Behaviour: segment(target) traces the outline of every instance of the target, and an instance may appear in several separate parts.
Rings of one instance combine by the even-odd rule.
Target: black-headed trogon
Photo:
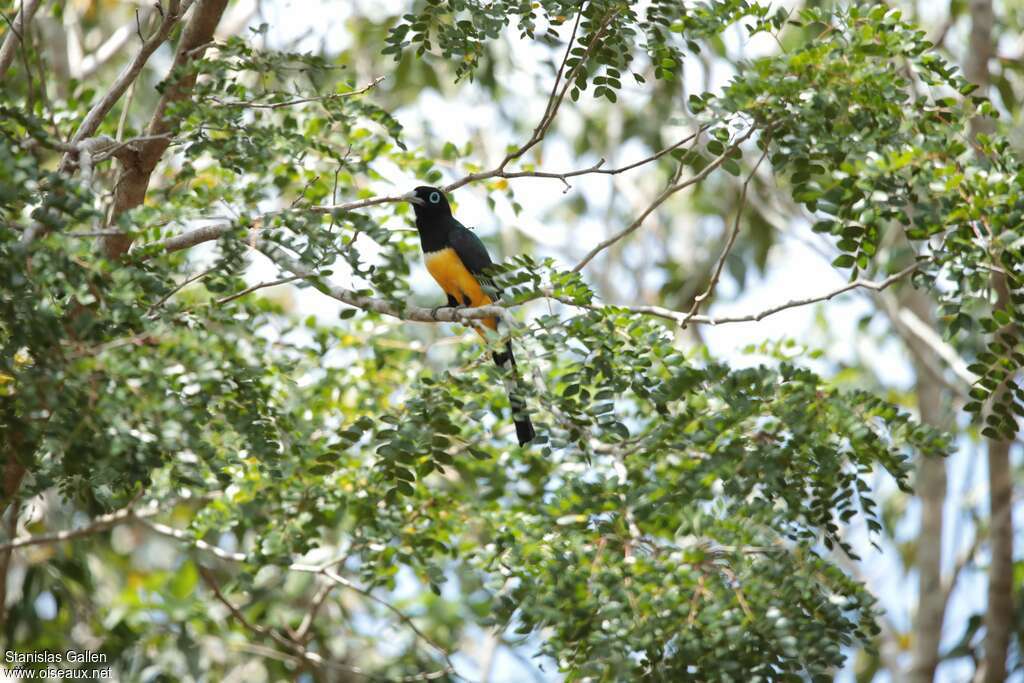
[[[435,187],[421,186],[404,196],[413,205],[425,263],[430,274],[445,292],[449,307],[475,307],[491,304],[500,294],[487,270],[493,263],[482,241],[454,217],[444,192]],[[518,380],[511,342],[507,342],[505,352],[494,352],[494,361],[503,370],[519,444],[523,445],[535,438],[535,430],[517,389]],[[492,330],[497,330],[498,322],[495,318],[484,318],[482,323]]]

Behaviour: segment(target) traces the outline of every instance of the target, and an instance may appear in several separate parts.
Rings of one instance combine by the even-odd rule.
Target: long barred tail
[[[534,439],[536,435],[532,422],[527,411],[527,407],[521,396],[519,385],[519,379],[511,344],[509,341],[504,352],[495,352],[493,357],[496,364],[504,371],[503,380],[509,399],[519,444],[524,445]]]

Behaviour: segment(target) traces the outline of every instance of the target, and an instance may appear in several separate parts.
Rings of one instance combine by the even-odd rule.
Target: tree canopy
[[[876,598],[848,568],[866,552],[850,542],[850,526],[865,525],[872,545],[885,540],[877,474],[909,493],[915,459],[940,459],[956,448],[956,436],[920,420],[898,396],[831,377],[799,343],[766,341],[741,365],[685,340],[695,327],[753,321],[852,291],[918,290],[935,301],[938,347],[967,359],[952,369],[969,390],[961,422],[994,442],[1012,441],[1024,408],[1019,334],[1024,300],[1024,171],[1014,146],[990,124],[1000,113],[914,23],[886,4],[786,9],[738,0],[697,3],[580,0],[416,2],[401,16],[352,13],[347,40],[312,51],[274,39],[279,27],[247,17],[239,31],[223,32],[226,0],[165,1],[130,17],[104,3],[21,3],[9,16],[0,66],[0,418],[8,539],[3,546],[4,643],[10,651],[93,649],[107,653],[120,680],[220,680],[256,665],[273,681],[304,671],[314,680],[477,680],[466,644],[489,632],[572,680],[818,680],[832,676],[856,649],[878,654],[880,612]],[[643,202],[609,207],[607,236],[580,234],[581,259],[546,256],[536,243],[486,235],[506,297],[492,307],[430,311],[441,296],[415,284],[419,244],[398,178],[442,186],[457,206],[468,195],[523,217],[536,210],[529,187],[548,182],[566,190],[561,223],[596,210],[577,183],[640,176]],[[765,266],[751,194],[773,197],[803,217],[802,233],[826,236],[848,285],[732,318],[710,311],[718,287],[750,253]],[[676,283],[667,265],[659,300],[631,299],[611,284],[624,275],[609,255],[661,219],[669,223],[694,201],[713,202],[713,187],[731,188],[712,258]],[[540,54],[540,118],[513,111],[505,138],[483,151],[445,138],[444,126],[411,132],[403,117],[428,87],[455,99],[471,88],[498,94],[502,70]],[[32,27],[114,29],[108,9],[130,33],[116,59],[89,72],[59,60]],[[487,346],[513,343],[539,438],[516,448],[501,378]],[[765,41],[773,47],[734,61],[722,87],[695,90],[687,63]],[[572,167],[552,167],[544,152],[570,115],[582,128]],[[629,158],[605,129],[624,110],[643,153]],[[486,340],[452,338],[462,325],[497,314],[504,329]]]

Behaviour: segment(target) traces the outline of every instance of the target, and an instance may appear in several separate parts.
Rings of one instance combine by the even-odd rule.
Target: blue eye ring
[[[429,199],[430,203],[434,204],[438,204],[441,198],[439,192],[435,191],[429,195]]]

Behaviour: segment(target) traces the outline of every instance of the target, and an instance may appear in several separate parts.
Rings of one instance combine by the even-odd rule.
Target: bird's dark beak
[[[418,206],[425,206],[425,201],[416,195],[415,192],[409,192],[401,197],[403,200]]]

